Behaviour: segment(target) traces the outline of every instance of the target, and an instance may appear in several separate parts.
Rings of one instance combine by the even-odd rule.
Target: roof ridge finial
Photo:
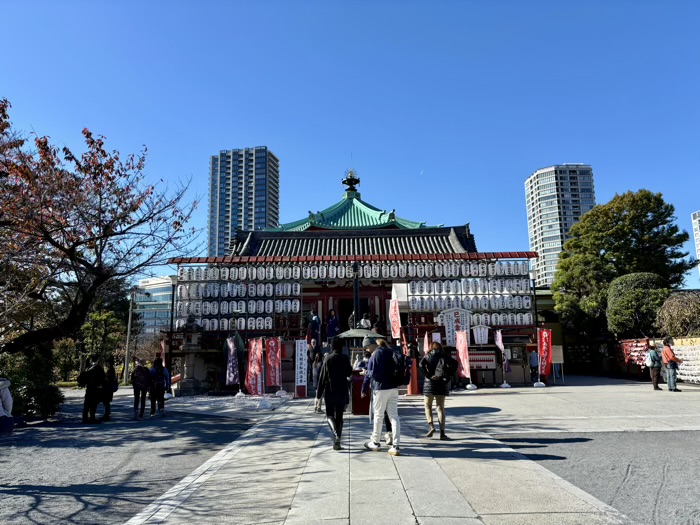
[[[353,192],[357,191],[356,186],[360,184],[360,179],[357,175],[357,171],[353,168],[351,168],[345,171],[345,177],[342,181],[342,185],[343,184],[347,186],[346,192]]]

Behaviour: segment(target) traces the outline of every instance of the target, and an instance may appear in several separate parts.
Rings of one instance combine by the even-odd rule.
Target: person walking
[[[118,390],[118,381],[114,364],[114,358],[110,357],[107,362],[108,366],[106,374],[106,381],[103,390],[103,396],[104,412],[103,421],[108,422],[111,418],[111,403],[113,399],[113,394]]]
[[[79,375],[78,380],[79,386],[85,386],[86,390],[84,400],[82,416],[82,423],[87,424],[92,424],[99,423],[102,421],[96,419],[96,412],[98,404],[103,400],[103,393],[106,377],[103,367],[99,363],[99,355],[91,355],[91,366]]]
[[[14,427],[14,421],[12,413],[13,407],[13,399],[9,389],[11,382],[6,378],[0,378],[0,434],[11,433]]]
[[[676,356],[671,346],[673,342],[673,338],[667,337],[663,341],[662,360],[667,370],[666,377],[669,391],[674,392],[680,392],[676,385],[677,372],[678,366],[684,361]]]
[[[400,455],[400,425],[398,417],[398,388],[394,374],[395,363],[393,354],[394,350],[390,348],[385,339],[377,339],[377,346],[368,363],[363,383],[361,396],[365,398],[371,383],[372,391],[372,405],[374,414],[373,429],[369,441],[363,444],[366,449],[374,451],[380,451],[380,438],[384,413],[387,412],[392,425],[393,443],[388,452],[394,456]]]
[[[319,381],[320,373],[324,360],[321,353],[315,353],[313,359],[313,361],[311,366],[312,370],[313,386],[317,393],[319,386]],[[321,406],[321,397],[316,397],[315,403],[314,412],[318,413],[322,413]]]
[[[164,395],[167,387],[166,372],[165,368],[163,366],[162,358],[159,357],[154,359],[154,363],[150,370],[151,382],[150,400],[151,404],[150,416],[154,417],[156,413],[156,404],[157,402],[158,412],[161,417],[165,415],[164,410]]]
[[[343,413],[349,401],[349,388],[348,379],[352,374],[353,370],[348,356],[343,353],[343,339],[334,339],[332,351],[323,361],[320,371],[316,399],[319,404],[321,399],[325,399],[327,422],[333,437],[333,450],[342,450],[341,441],[343,426]]]
[[[449,439],[445,433],[445,399],[449,392],[449,382],[451,378],[449,371],[450,363],[453,358],[444,352],[440,343],[433,342],[431,346],[431,350],[423,357],[419,364],[424,373],[425,380],[423,388],[425,413],[429,429],[426,435],[428,438],[432,437],[435,431],[432,408],[433,400],[435,400],[437,414],[440,431],[440,439],[445,440]]]
[[[661,373],[662,363],[662,359],[656,347],[651,347],[648,354],[649,359],[651,363],[649,369],[653,387],[654,390],[662,390],[659,386],[659,381]]]
[[[144,361],[140,359],[136,361],[136,365],[131,375],[131,382],[133,387],[134,399],[134,420],[142,420],[144,415],[147,391],[150,389],[151,379],[150,371],[144,366]]]

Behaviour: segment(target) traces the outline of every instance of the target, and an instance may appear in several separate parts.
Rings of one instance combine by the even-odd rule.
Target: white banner
[[[308,348],[306,340],[296,340],[296,357],[295,361],[296,365],[295,384],[297,386],[307,386],[308,362],[307,354]]]

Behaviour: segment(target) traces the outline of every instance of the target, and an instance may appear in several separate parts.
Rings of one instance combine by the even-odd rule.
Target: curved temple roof
[[[314,213],[310,211],[307,218],[284,224],[278,227],[265,230],[272,232],[318,230],[357,230],[380,229],[415,229],[430,228],[436,226],[426,226],[424,222],[417,222],[397,217],[394,211],[389,212],[381,210],[362,200],[359,192],[349,189],[345,193],[339,202],[319,212]]]

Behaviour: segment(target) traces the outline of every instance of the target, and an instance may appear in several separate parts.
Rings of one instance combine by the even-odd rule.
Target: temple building
[[[353,283],[359,279],[359,310],[356,321],[366,314],[390,334],[389,315],[390,300],[397,299],[404,333],[413,339],[423,338],[426,331],[441,335],[443,342],[454,346],[454,324],[451,313],[457,311],[459,329],[470,331],[471,327],[497,328],[526,340],[534,331],[534,296],[529,275],[529,260],[538,257],[534,252],[478,252],[476,242],[468,224],[457,226],[429,225],[397,216],[394,210],[386,211],[363,201],[357,187],[361,180],[350,170],[342,183],[347,187],[340,201],[325,209],[293,222],[264,230],[238,231],[230,241],[228,255],[215,257],[174,258],[169,262],[178,266],[178,282],[176,300],[176,327],[184,327],[188,316],[193,316],[202,328],[204,340],[222,339],[235,328],[244,338],[280,336],[284,342],[302,338],[312,310],[324,326],[329,310],[335,310],[342,331],[347,330],[354,307]],[[493,339],[482,332],[473,331],[470,344],[488,345]]]

